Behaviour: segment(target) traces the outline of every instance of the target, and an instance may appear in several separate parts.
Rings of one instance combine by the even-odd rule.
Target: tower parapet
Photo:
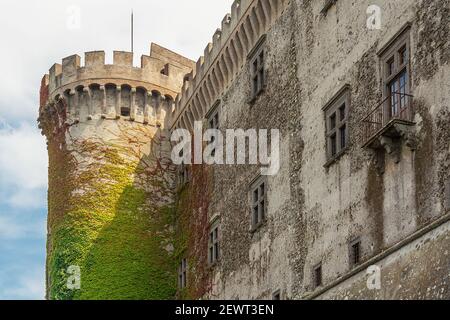
[[[85,52],[85,63],[82,67],[80,56],[74,55],[64,58],[61,64],[54,64],[43,80],[41,92],[46,92],[46,96],[41,94],[41,108],[44,108],[48,100],[53,101],[65,99],[67,106],[67,120],[70,124],[100,119],[124,119],[152,125],[164,125],[168,120],[167,115],[173,111],[175,98],[180,91],[186,74],[193,70],[195,63],[186,58],[152,43],[150,55],[141,57],[141,67],[133,67],[133,54],[129,52],[115,51],[113,57],[113,64],[105,64],[105,51]]]
[[[49,162],[47,278],[47,297],[52,299],[169,299],[174,297],[176,278],[173,269],[173,229],[171,225],[171,209],[175,200],[174,185],[176,169],[171,162],[171,145],[167,133],[169,115],[176,95],[180,90],[186,73],[190,73],[195,63],[157,45],[152,45],[150,56],[142,56],[140,68],[133,67],[133,54],[125,52],[115,52],[113,64],[105,65],[105,53],[101,51],[86,53],[84,67],[77,55],[64,58],[62,64],[55,64],[41,81],[39,125],[47,139]],[[79,291],[67,287],[71,267],[79,268],[81,285]]]

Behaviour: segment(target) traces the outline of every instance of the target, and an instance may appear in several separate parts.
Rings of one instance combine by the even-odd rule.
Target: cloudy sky
[[[135,65],[139,63],[141,54],[149,54],[150,42],[155,42],[195,60],[200,56],[225,14],[229,12],[232,0],[130,0],[126,1],[108,0],[58,0],[23,1],[3,0],[0,15],[0,35],[3,43],[0,52],[0,68],[2,75],[0,82],[0,299],[43,299],[45,287],[46,186],[47,182],[47,158],[45,142],[36,126],[39,87],[41,78],[54,63],[60,63],[62,58],[76,53],[82,56],[85,51],[106,50],[107,62],[112,62],[112,50],[130,50],[130,13],[133,8],[135,15]]]

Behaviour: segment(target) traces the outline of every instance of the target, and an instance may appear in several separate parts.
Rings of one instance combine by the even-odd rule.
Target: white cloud
[[[4,75],[0,88],[0,116],[6,118],[10,123],[19,119],[25,119],[34,125],[38,110],[39,85],[42,77],[54,63],[61,63],[61,58],[74,54],[79,54],[83,57],[83,52],[95,50],[105,50],[110,61],[114,50],[130,50],[130,14],[133,7],[135,14],[135,64],[140,62],[140,54],[149,54],[150,42],[158,43],[195,60],[201,55],[208,42],[212,42],[212,35],[221,25],[222,18],[231,8],[232,0],[198,0],[194,1],[174,0],[131,0],[127,1],[111,0],[43,0],[39,1],[4,1],[0,15],[0,31],[2,43],[7,45],[7,49],[0,51],[0,68]],[[74,5],[80,8],[81,18],[80,29],[73,29],[66,27],[71,13],[66,10]]]
[[[43,267],[41,266],[32,269],[21,271],[24,273],[17,275],[18,274],[10,275],[18,278],[13,285],[9,285],[3,288],[0,288],[0,298],[3,299],[31,300],[41,300],[45,299],[45,272]]]
[[[127,1],[111,0],[42,0],[38,1],[3,1],[0,13],[0,33],[4,49],[0,51],[0,66],[3,76],[0,81],[0,236],[3,246],[14,247],[9,255],[0,254],[0,299],[42,299],[44,295],[44,262],[32,257],[25,261],[16,259],[24,256],[28,248],[21,243],[21,239],[29,239],[36,244],[35,238],[45,236],[45,213],[42,209],[46,202],[45,192],[47,185],[47,154],[45,141],[38,131],[36,122],[39,102],[39,88],[42,77],[54,63],[60,63],[63,57],[74,54],[82,55],[86,51],[105,50],[108,63],[112,61],[112,50],[130,50],[130,12],[133,7],[135,14],[135,64],[139,62],[140,54],[149,54],[150,42],[155,42],[195,60],[200,56],[216,29],[220,27],[223,16],[230,10],[232,0],[198,0],[194,1],[174,0],[131,0]],[[81,10],[81,29],[67,29],[67,7],[77,5]],[[34,263],[39,265],[38,270],[2,272],[5,268],[13,270],[25,270]],[[33,212],[33,221],[29,220],[28,212]],[[45,245],[43,245],[40,254],[44,255]]]
[[[5,217],[0,216],[0,239],[7,239],[18,238],[24,235],[25,233],[25,228],[22,226],[16,223],[12,220]]]
[[[10,184],[16,186],[26,189],[33,189],[45,187],[47,184],[47,155],[45,139],[42,137],[37,128],[33,128],[28,123],[23,123],[17,128],[12,128],[5,123],[0,130],[0,166],[2,174],[2,183]]]
[[[46,224],[45,220],[29,221],[20,217],[15,216],[9,217],[5,215],[0,215],[0,239],[3,240],[31,239],[41,238],[45,237],[46,231]]]

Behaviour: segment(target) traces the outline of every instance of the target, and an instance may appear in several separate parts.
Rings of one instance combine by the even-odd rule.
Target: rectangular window
[[[316,266],[313,271],[313,276],[314,288],[316,289],[323,285],[322,278],[322,264],[320,264]]]
[[[220,258],[219,234],[219,226],[216,224],[211,228],[209,236],[208,247],[208,261],[210,265],[215,265],[218,261]]]
[[[386,123],[394,118],[400,118],[406,120],[410,120],[409,104],[410,98],[410,54],[409,27],[400,33],[386,48],[382,50],[380,56],[382,68],[383,95],[386,100],[386,104],[383,111],[384,117],[383,122]]]
[[[254,100],[264,89],[265,83],[265,67],[264,69],[265,61],[265,49],[264,47],[265,37],[263,36],[249,55],[250,63],[251,85],[251,96]]]
[[[252,230],[256,230],[265,220],[266,216],[266,209],[267,187],[266,183],[264,179],[260,178],[252,185],[251,192],[251,198],[252,220]]]
[[[350,91],[347,85],[326,105],[324,109],[326,120],[327,157],[327,161],[330,162],[334,161],[348,146],[348,124],[347,126],[350,103]]]
[[[359,240],[354,240],[350,245],[350,263],[352,267],[358,266],[361,262],[361,241]]]
[[[212,110],[214,111],[209,115],[208,121],[208,125],[209,129],[213,129],[218,130],[220,125],[219,120],[219,112],[218,107],[216,107]],[[211,152],[211,156],[214,157],[216,153],[216,149],[213,149]],[[214,143],[215,142],[215,138],[213,137],[211,137],[210,144]]]
[[[178,270],[178,281],[179,289],[183,289],[187,287],[187,259],[182,259],[182,261],[180,263]]]

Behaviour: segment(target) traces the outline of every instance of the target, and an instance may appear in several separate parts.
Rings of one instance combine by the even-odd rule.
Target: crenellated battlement
[[[204,51],[204,56],[200,57],[193,72],[185,80],[181,92],[176,99],[176,106],[172,115],[171,128],[181,127],[186,128],[192,128],[194,120],[201,119],[219,98],[221,94],[229,85],[247,60],[247,56],[255,45],[285,9],[290,0],[235,0],[232,5],[231,12],[223,17],[221,28],[216,30],[210,43],[208,43]]]
[[[163,124],[169,120],[167,116],[173,112],[175,96],[180,92],[186,74],[191,73],[195,65],[193,61],[155,44],[152,44],[150,55],[141,57],[141,67],[133,67],[133,54],[129,52],[115,51],[113,57],[113,64],[105,64],[105,51],[97,51],[85,53],[84,65],[81,65],[81,59],[79,55],[74,55],[64,58],[61,64],[54,64],[49,71],[49,74],[44,76],[41,88],[41,109],[46,107],[48,101],[57,101],[64,98],[67,103],[67,120],[73,123],[92,120],[97,118],[112,119],[126,118],[130,120],[145,123]]]

